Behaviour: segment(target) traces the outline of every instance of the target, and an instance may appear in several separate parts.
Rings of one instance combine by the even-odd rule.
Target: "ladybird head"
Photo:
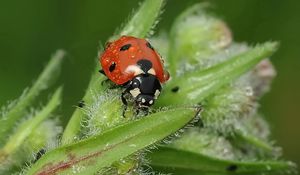
[[[130,84],[129,93],[134,97],[138,107],[148,107],[154,104],[154,102],[157,98],[159,95],[161,90],[161,86],[159,81],[154,75],[150,74],[141,74],[136,76],[131,80]]]
[[[155,100],[153,95],[141,94],[136,98],[136,102],[139,107],[146,107],[150,106],[154,103],[154,99]]]

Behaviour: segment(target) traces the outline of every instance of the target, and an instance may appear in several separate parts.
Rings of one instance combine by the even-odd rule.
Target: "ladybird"
[[[118,85],[123,86],[125,89],[122,94],[122,100],[126,107],[127,106],[127,102],[124,96],[129,93],[133,97],[136,104],[139,108],[150,107],[159,96],[162,88],[161,84],[167,81],[170,77],[168,71],[165,70],[163,64],[164,62],[162,58],[147,40],[130,36],[122,36],[122,37],[106,45],[105,51],[101,55],[99,60],[101,64],[102,68],[101,72],[105,75],[113,82]]]

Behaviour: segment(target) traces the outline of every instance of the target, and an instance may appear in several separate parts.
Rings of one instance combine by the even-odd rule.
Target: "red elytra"
[[[158,80],[162,83],[169,79],[169,73],[165,70],[163,65],[163,61],[159,54],[153,48],[147,40],[133,37],[131,36],[123,36],[117,40],[113,42],[108,44],[105,50],[102,54],[100,58],[100,62],[103,70],[105,74],[110,80],[119,85],[122,85],[131,80],[136,76],[143,73],[141,65],[136,64],[141,60],[147,60],[152,63],[151,68],[147,73],[151,74],[157,77]]]

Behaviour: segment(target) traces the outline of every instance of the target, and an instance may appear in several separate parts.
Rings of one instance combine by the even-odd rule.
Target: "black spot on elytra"
[[[178,92],[179,88],[180,87],[176,86],[172,88],[171,91],[175,93]]]
[[[114,62],[110,65],[109,70],[110,72],[114,71],[116,67],[116,63]]]
[[[237,170],[238,168],[238,166],[234,164],[230,165],[225,169],[228,171],[233,172]]]
[[[123,45],[120,49],[120,51],[124,51],[128,50],[131,46],[131,44],[125,44],[127,45]]]
[[[150,43],[148,41],[146,44],[147,47],[153,50],[154,50],[154,49]]]
[[[138,61],[137,63],[138,67],[139,65],[140,67],[146,74],[152,67],[152,62],[146,59],[142,59]]]
[[[78,103],[78,107],[83,108],[85,106],[85,102],[82,100]]]

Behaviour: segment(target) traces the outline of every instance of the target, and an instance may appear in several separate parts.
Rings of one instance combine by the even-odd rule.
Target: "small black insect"
[[[85,103],[83,100],[79,101],[78,106],[78,107],[83,108],[85,105]]]
[[[171,91],[175,93],[178,92],[179,88],[180,87],[176,86],[172,88]]]
[[[228,171],[233,172],[237,170],[238,168],[238,166],[234,164],[230,165],[225,169]]]

